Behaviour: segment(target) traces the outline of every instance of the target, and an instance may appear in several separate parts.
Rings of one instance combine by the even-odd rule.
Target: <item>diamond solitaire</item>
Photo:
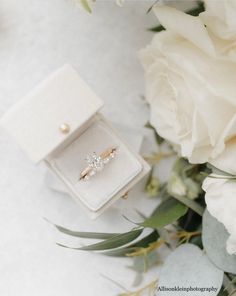
[[[79,180],[88,180],[93,176],[104,169],[105,165],[107,164],[116,156],[117,152],[117,148],[110,148],[106,150],[99,155],[98,155],[94,152],[92,155],[88,155],[85,159],[88,165],[80,174]]]

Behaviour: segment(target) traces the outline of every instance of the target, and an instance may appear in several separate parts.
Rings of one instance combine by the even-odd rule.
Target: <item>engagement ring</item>
[[[88,165],[80,174],[79,180],[88,180],[98,172],[103,170],[106,164],[107,164],[116,156],[117,152],[117,148],[109,148],[107,149],[99,155],[98,156],[95,152],[91,155],[88,155],[85,159]]]

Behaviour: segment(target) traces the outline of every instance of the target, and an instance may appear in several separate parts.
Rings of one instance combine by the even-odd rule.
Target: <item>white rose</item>
[[[228,58],[236,62],[236,0],[223,0],[219,1],[211,0],[205,0],[205,11],[199,15],[206,26],[209,33],[210,33],[211,37],[214,41],[216,49],[220,55],[224,58]]]
[[[214,45],[205,27],[200,18],[187,15],[170,7],[160,6],[155,8],[155,12],[161,23],[167,30],[155,35],[150,45],[140,52],[140,58],[145,70],[146,82],[146,98],[150,104],[151,114],[151,123],[160,135],[175,145],[182,156],[188,158],[191,163],[203,163],[209,161],[213,161],[223,153],[236,134],[236,66],[228,61],[217,59]]]
[[[205,197],[208,210],[219,222],[223,223],[230,235],[227,244],[227,250],[230,255],[236,253],[236,214],[235,216],[236,210],[236,181],[234,180],[218,179],[209,177],[205,179],[203,184],[203,188],[206,192]]]

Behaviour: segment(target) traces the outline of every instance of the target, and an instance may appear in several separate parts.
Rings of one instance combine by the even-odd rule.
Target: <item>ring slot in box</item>
[[[43,160],[52,171],[63,181],[72,197],[79,202],[92,218],[97,217],[115,201],[126,193],[149,171],[149,165],[124,142],[106,119],[98,112],[103,103],[91,90],[71,66],[65,65],[37,87],[27,96],[5,114],[1,121],[1,125],[14,137],[33,162],[37,163]],[[99,154],[111,147],[115,147],[117,151],[115,158],[104,166],[103,170],[99,172],[86,181],[80,179],[80,173],[86,166],[85,157],[95,152]]]

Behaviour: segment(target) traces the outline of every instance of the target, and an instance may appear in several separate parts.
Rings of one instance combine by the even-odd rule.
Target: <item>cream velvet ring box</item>
[[[147,174],[150,169],[149,165],[127,145],[105,118],[98,112],[104,104],[94,93],[71,66],[65,65],[44,81],[5,114],[1,120],[1,126],[14,137],[21,147],[35,164],[43,161],[54,174],[62,181],[73,198],[84,208],[91,218],[96,218],[115,201],[124,195],[142,178]],[[95,152],[98,156],[111,148],[116,148],[116,154],[113,159],[109,158],[109,162],[104,165],[101,170],[87,180],[80,179],[81,171],[90,166],[85,161],[87,155],[91,155]]]

